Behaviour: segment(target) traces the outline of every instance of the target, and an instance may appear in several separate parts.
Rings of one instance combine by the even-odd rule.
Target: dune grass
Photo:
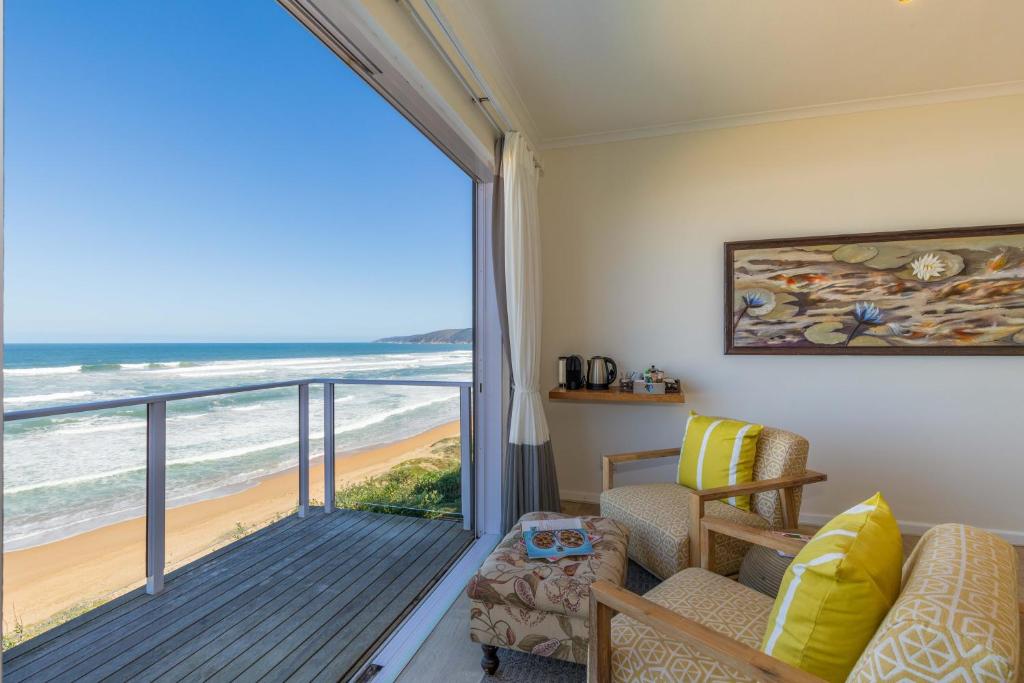
[[[336,495],[336,504],[339,508],[360,509],[429,518],[461,519],[461,485],[460,440],[457,436],[436,441],[431,447],[430,455],[403,462],[385,473],[339,490]]]

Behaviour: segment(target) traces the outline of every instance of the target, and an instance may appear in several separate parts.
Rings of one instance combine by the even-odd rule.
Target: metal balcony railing
[[[142,405],[147,406],[146,523],[146,591],[152,595],[161,592],[164,584],[165,558],[167,403],[181,400],[274,389],[294,386],[298,388],[298,471],[299,475],[298,516],[305,517],[309,510],[309,386],[322,383],[324,390],[324,513],[333,513],[336,492],[334,470],[335,441],[334,418],[334,386],[341,385],[446,387],[458,388],[460,393],[460,430],[461,504],[464,529],[472,530],[474,517],[472,435],[472,381],[373,380],[367,379],[313,378],[151,395],[5,412],[2,419],[7,422]]]

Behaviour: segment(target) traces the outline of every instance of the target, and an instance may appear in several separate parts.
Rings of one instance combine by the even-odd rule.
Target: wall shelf
[[[682,392],[678,393],[658,394],[638,394],[623,392],[620,386],[616,385],[606,390],[592,390],[584,389],[574,390],[554,389],[550,390],[548,396],[550,400],[585,402],[600,402],[646,404],[680,404],[685,403],[685,398]]]

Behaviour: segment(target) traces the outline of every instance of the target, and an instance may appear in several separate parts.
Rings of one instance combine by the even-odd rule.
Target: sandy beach
[[[29,626],[77,605],[104,601],[143,583],[145,578],[145,519],[135,518],[50,543],[4,554],[3,596],[4,630],[7,634],[19,624]],[[293,510],[297,503],[297,469],[291,469],[262,479],[240,492],[172,508],[167,511],[167,571],[189,562]],[[360,452],[338,456],[335,461],[338,486],[359,482],[384,472],[402,461],[428,454],[430,446],[441,439],[459,435],[459,422],[452,422],[399,442]],[[320,501],[323,497],[323,465],[318,462],[310,467],[310,499]]]

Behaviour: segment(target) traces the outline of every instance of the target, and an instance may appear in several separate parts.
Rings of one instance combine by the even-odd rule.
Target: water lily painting
[[[873,354],[1024,355],[1024,225],[1016,225],[738,242],[726,243],[726,354]]]

